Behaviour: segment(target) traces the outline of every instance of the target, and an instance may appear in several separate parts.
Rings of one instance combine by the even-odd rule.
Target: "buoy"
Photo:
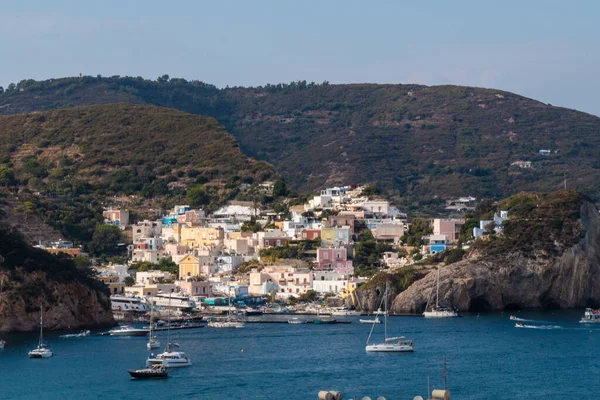
[[[241,351],[243,354],[244,350],[244,349],[242,349]]]

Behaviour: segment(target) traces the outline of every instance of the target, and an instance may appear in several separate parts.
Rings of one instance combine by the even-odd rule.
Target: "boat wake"
[[[58,336],[61,338],[76,338],[85,337],[90,335],[90,331],[88,330],[75,334],[65,334]]]
[[[529,325],[521,324],[517,324],[514,326],[518,328],[537,329],[547,330],[560,329],[565,329],[561,326],[555,325]]]

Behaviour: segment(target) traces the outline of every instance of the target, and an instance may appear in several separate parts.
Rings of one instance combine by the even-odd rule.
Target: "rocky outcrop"
[[[0,300],[0,332],[21,331],[32,331],[38,329],[39,325],[40,303],[44,308],[44,328],[50,330],[60,330],[103,327],[115,325],[111,309],[109,296],[105,292],[94,289],[80,282],[59,282],[48,280],[46,274],[40,271],[31,273],[16,270],[14,274],[0,273],[0,279],[3,283],[3,290]]]
[[[600,305],[600,216],[595,206],[586,200],[580,205],[579,220],[584,228],[585,235],[573,245],[562,250],[560,255],[551,256],[519,250],[491,256],[486,254],[475,254],[463,261],[440,267],[440,303],[450,306],[462,311],[483,311],[524,308],[570,308]],[[411,285],[408,289],[394,297],[391,308],[393,313],[422,313],[436,284],[437,274],[430,272],[427,276]]]

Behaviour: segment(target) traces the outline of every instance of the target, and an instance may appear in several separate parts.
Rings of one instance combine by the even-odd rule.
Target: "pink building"
[[[454,242],[459,239],[461,228],[465,222],[464,220],[452,219],[433,219],[433,235],[445,235],[449,242]]]
[[[317,250],[317,259],[313,267],[317,270],[327,270],[334,271],[341,274],[348,275],[353,275],[354,271],[352,261],[347,259],[347,248],[321,248]]]
[[[165,255],[172,255],[170,256],[177,255],[182,255],[186,254],[186,247],[187,246],[174,243],[171,243],[164,245],[164,251]]]

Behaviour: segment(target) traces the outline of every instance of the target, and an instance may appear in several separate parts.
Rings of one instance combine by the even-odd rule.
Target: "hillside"
[[[27,245],[21,236],[13,230],[1,224],[0,229],[0,279],[4,292],[0,300],[0,331],[30,331],[38,329],[40,304],[44,305],[44,321],[46,329],[76,329],[85,327],[92,328],[115,324],[111,310],[108,288],[101,282],[94,279],[91,271],[85,268],[78,268],[69,257],[54,256],[47,252]]]
[[[36,214],[68,236],[86,240],[101,216],[101,202],[120,197],[128,201],[131,208],[143,203],[146,209],[165,207],[185,200],[187,188],[200,186],[207,195],[202,197],[200,206],[221,202],[235,195],[240,182],[259,182],[274,176],[274,170],[269,164],[252,160],[242,154],[234,137],[212,118],[188,114],[175,110],[146,105],[116,104],[84,107],[0,117],[0,186],[20,188],[19,201],[24,220],[28,214]],[[7,204],[15,203],[15,198],[8,195]]]
[[[600,118],[584,113],[548,105],[510,93],[497,90],[454,86],[386,85],[362,84],[351,85],[307,84],[303,82],[254,88],[218,88],[201,82],[163,77],[154,82],[137,78],[102,78],[84,77],[59,79],[40,82],[24,81],[0,95],[0,113],[8,114],[97,103],[125,102],[154,104],[214,117],[237,138],[244,154],[272,163],[294,188],[306,191],[329,185],[352,182],[374,182],[406,206],[423,207],[432,197],[444,198],[461,195],[501,198],[522,190],[549,191],[560,188],[566,171],[569,186],[578,188],[597,201],[600,197],[600,151]],[[531,169],[511,164],[517,161],[531,161]],[[540,149],[552,150],[550,155],[538,155]]]
[[[504,231],[487,236],[472,243],[465,259],[445,265],[440,263],[440,301],[443,305],[452,306],[459,310],[474,312],[511,309],[546,308],[577,308],[600,305],[600,215],[597,208],[584,196],[574,190],[568,190],[546,194],[520,193],[496,204],[497,209],[509,210],[509,219],[503,223]],[[415,266],[417,281],[393,293],[392,310],[397,313],[423,313],[431,293],[435,290],[437,274],[435,266]],[[379,277],[379,287],[366,287],[361,293],[361,303],[371,308],[379,304],[381,285],[386,280]]]

